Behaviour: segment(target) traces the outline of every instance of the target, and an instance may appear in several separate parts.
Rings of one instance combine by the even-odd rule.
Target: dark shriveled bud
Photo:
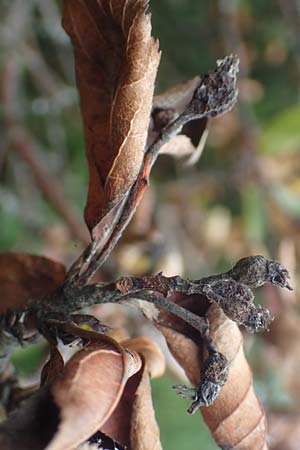
[[[216,302],[230,319],[241,325],[245,326],[248,332],[252,333],[267,329],[268,326],[272,319],[268,310],[259,306],[255,306],[253,303],[253,294],[249,287],[244,284],[239,283],[230,278],[228,279],[221,279],[213,282],[205,286],[203,290],[209,300]]]
[[[183,385],[177,385],[173,387],[177,390],[177,393],[180,397],[193,400],[193,402],[188,409],[188,413],[192,414],[200,407],[213,405],[212,404],[219,394],[222,386],[226,383],[228,376],[228,362],[224,355],[215,351],[206,360],[201,372],[201,380],[199,384],[196,388],[189,388]]]
[[[208,380],[203,380],[199,386],[195,390],[195,399],[187,411],[190,414],[194,414],[199,407],[208,406],[212,405],[215,400],[218,396],[221,390],[221,385],[215,382]]]
[[[202,78],[199,86],[196,90],[190,104],[185,113],[188,115],[192,115],[194,119],[198,116],[201,117],[205,116],[210,117],[222,114],[230,110],[237,100],[238,91],[236,86],[237,78],[237,73],[239,69],[239,59],[235,56],[231,55],[226,57],[222,60],[217,60],[217,68],[212,72]]]
[[[225,274],[232,279],[253,288],[259,287],[268,282],[278,286],[292,290],[291,286],[289,284],[288,280],[290,277],[288,271],[278,262],[274,260],[269,260],[261,255],[256,255],[243,258],[237,262],[235,266]]]
[[[240,324],[244,325],[248,332],[251,333],[268,330],[268,326],[273,319],[268,309],[258,306],[252,304],[250,308],[246,308],[244,312],[244,318],[241,311],[241,320]]]

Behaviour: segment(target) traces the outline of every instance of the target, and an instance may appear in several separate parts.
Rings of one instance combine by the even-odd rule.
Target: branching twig
[[[73,285],[84,286],[91,278],[96,271],[101,267],[108,257],[121,236],[123,231],[130,221],[143,194],[149,183],[149,177],[151,169],[157,158],[160,148],[173,137],[179,133],[184,125],[190,121],[195,119],[212,117],[223,114],[231,109],[235,103],[237,98],[236,78],[239,62],[237,58],[233,56],[229,56],[222,60],[218,61],[216,70],[200,79],[198,87],[195,89],[193,97],[185,110],[173,121],[165,125],[158,136],[146,151],[140,173],[136,181],[128,193],[122,208],[122,213],[118,221],[112,230],[110,230],[110,236],[106,244],[102,247],[99,240],[93,241],[90,245],[74,264],[71,268],[68,275],[68,284]]]
[[[227,364],[222,354],[218,356],[213,343],[209,335],[209,324],[206,318],[195,314],[170,300],[173,293],[180,293],[186,296],[198,294],[211,302],[217,303],[227,316],[239,324],[244,325],[249,332],[256,332],[267,328],[272,319],[268,310],[253,304],[253,294],[250,288],[261,286],[267,282],[291,289],[288,282],[289,276],[287,270],[276,261],[270,261],[262,256],[253,256],[242,259],[228,272],[192,281],[184,279],[179,276],[166,277],[161,274],[141,277],[123,277],[111,284],[100,283],[88,285],[82,287],[66,284],[52,294],[40,299],[29,302],[26,308],[21,311],[9,312],[1,316],[2,332],[0,355],[5,362],[13,347],[18,341],[25,342],[32,334],[32,329],[36,329],[45,335],[58,333],[56,325],[62,326],[69,323],[82,323],[84,316],[72,315],[76,311],[95,304],[129,302],[135,299],[152,303],[154,313],[151,319],[156,323],[162,324],[159,316],[161,309],[165,309],[190,325],[199,332],[199,336],[207,347],[209,356],[202,373],[200,385],[196,389],[193,396],[194,402],[189,412],[193,412],[203,404],[211,404],[227,378]],[[98,331],[104,330],[96,323]],[[212,379],[212,372],[218,378]],[[90,316],[87,320],[91,325]],[[214,370],[217,364],[219,370]],[[58,334],[61,339],[65,338]]]

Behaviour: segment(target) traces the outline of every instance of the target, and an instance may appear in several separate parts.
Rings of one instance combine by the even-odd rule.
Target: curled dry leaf
[[[265,416],[262,407],[254,392],[252,381],[252,374],[243,352],[243,338],[236,324],[227,317],[215,303],[208,311],[208,315],[210,326],[210,335],[214,343],[215,349],[224,355],[229,363],[229,374],[227,382],[222,388],[219,395],[211,406],[201,408],[201,412],[217,444],[222,448],[227,448],[239,450],[267,450]],[[205,351],[202,343],[196,345],[193,334],[189,334],[188,329],[177,324],[171,329],[172,323],[168,320],[167,326],[158,325],[158,327],[165,337],[172,354],[183,368],[191,382],[195,385],[199,384],[201,371],[205,357]]]
[[[131,448],[134,450],[161,450],[161,446],[159,436],[159,429],[156,422],[152,402],[150,384],[146,366],[141,369],[141,380],[135,394],[132,409],[132,413],[130,431]]]
[[[266,421],[264,411],[254,391],[253,384],[253,376],[244,354],[243,345],[243,339],[237,325],[227,318],[221,310],[214,304],[208,314],[210,323],[211,337],[215,343],[216,349],[226,356],[229,362],[229,375],[228,380],[222,390],[220,395],[212,406],[208,408],[202,408],[202,413],[206,422],[210,427],[214,437],[221,447],[229,446],[241,450],[260,450],[266,446]]]
[[[144,0],[92,0],[88,2],[77,0],[65,0],[63,26],[71,38],[75,55],[76,77],[80,95],[90,179],[88,196],[85,214],[85,220],[95,240],[101,235],[102,227],[97,225],[112,207],[120,203],[138,176],[142,163],[152,102],[154,83],[160,58],[158,44],[151,36],[151,28],[150,17],[146,12],[148,2]]]
[[[151,376],[151,378],[157,378],[163,375],[165,371],[165,358],[163,353],[159,346],[151,339],[144,336],[126,340],[122,342],[122,346],[123,346],[140,354],[144,357],[147,367],[147,369]]]
[[[96,338],[97,333],[82,331],[82,335],[91,337],[91,342],[82,350],[75,354],[66,365],[64,370],[55,377],[53,372],[46,370],[47,382],[43,387],[16,409],[0,427],[0,448],[7,450],[69,450],[74,449],[80,444],[93,435],[110,416],[121,398],[127,380],[140,370],[142,365],[141,359],[137,353],[126,351],[116,342],[106,336],[98,336],[98,342],[92,340]]]
[[[49,359],[42,369],[41,378],[41,385],[50,384],[55,381],[56,378],[63,372],[64,366],[64,361],[62,356],[56,346],[50,344],[50,355]]]
[[[135,354],[126,352],[114,341],[106,337],[105,340],[89,344],[81,351],[75,354],[66,366],[62,376],[56,380],[51,389],[54,401],[60,412],[60,422],[57,431],[47,446],[47,450],[65,450],[74,448],[94,434],[108,419],[117,405],[123,392],[126,382],[141,366],[140,358]]]
[[[127,446],[132,450],[162,450],[159,435],[159,429],[155,419],[154,411],[152,402],[151,391],[147,367],[144,362],[142,368],[132,377],[128,381],[122,396],[118,405],[111,417],[104,425],[101,429],[101,431],[112,437],[115,440]]]
[[[17,308],[26,305],[27,301],[31,299],[40,297],[49,294],[62,284],[64,280],[66,271],[64,266],[60,263],[51,260],[45,257],[34,255],[19,253],[2,253],[0,256],[0,275],[1,295],[0,312],[4,311],[8,308]]]

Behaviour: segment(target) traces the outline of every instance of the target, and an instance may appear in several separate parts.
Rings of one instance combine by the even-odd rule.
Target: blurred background
[[[159,40],[163,54],[157,82],[157,93],[177,83],[214,69],[216,59],[232,53],[237,54],[241,61],[239,81],[239,102],[232,112],[210,122],[208,139],[201,158],[194,167],[170,156],[160,156],[153,173],[151,187],[146,194],[133,221],[101,273],[103,279],[115,279],[121,274],[145,274],[162,270],[167,275],[180,274],[190,278],[197,278],[230,268],[238,258],[252,254],[262,254],[278,260],[290,270],[294,290],[291,294],[267,285],[257,293],[257,300],[269,308],[276,317],[269,333],[245,337],[246,352],[255,374],[256,389],[267,411],[270,431],[270,447],[274,450],[300,450],[300,301],[299,291],[300,225],[300,0],[212,0],[208,2],[191,0],[151,0],[153,33]],[[87,191],[87,171],[81,121],[74,79],[72,50],[68,39],[60,26],[62,2],[54,0],[0,0],[1,11],[0,42],[1,139],[0,144],[0,250],[36,253],[70,264],[85,246],[88,236],[82,217]],[[188,448],[211,450],[216,449],[209,432],[198,416],[188,417],[184,401],[177,398],[170,388],[176,376],[182,376],[173,361],[169,360],[168,376],[153,382],[154,401],[165,450]],[[102,312],[112,323],[133,335],[147,333],[159,339],[139,315],[109,308]],[[20,351],[15,356],[15,363],[24,376],[31,377],[38,364],[38,355],[46,351],[40,343],[38,349]]]

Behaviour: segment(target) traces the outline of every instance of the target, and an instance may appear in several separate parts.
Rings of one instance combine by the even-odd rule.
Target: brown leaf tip
[[[236,85],[237,79],[237,75],[239,68],[239,59],[235,56],[231,55],[217,61],[217,67],[215,71],[203,77],[199,86],[196,90],[189,108],[193,114],[205,115],[211,117],[222,114],[230,110],[236,102],[238,93]]]

